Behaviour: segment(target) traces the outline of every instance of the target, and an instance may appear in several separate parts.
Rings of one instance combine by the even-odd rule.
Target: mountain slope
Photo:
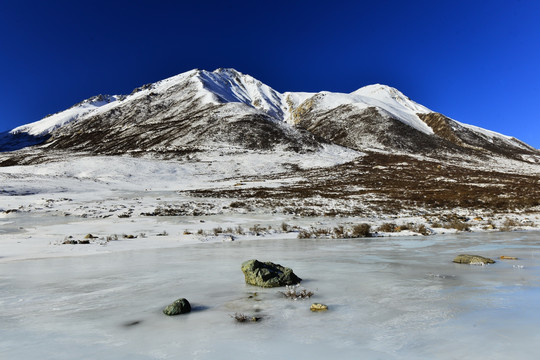
[[[479,157],[500,156],[540,163],[539,151],[516,139],[455,121],[414,102],[396,89],[380,84],[366,86],[348,94],[324,92],[317,93],[279,92],[248,75],[243,74],[233,69],[219,69],[214,71],[194,70],[136,89],[128,96],[99,96],[84,101],[67,110],[33,123],[14,129],[10,135],[30,136],[31,140],[19,141],[20,148],[27,142],[32,145],[41,140],[43,149],[88,152],[96,154],[156,154],[170,156],[219,148],[231,148],[269,151],[279,149],[301,152],[318,151],[327,142],[361,151],[369,150],[418,154],[449,157],[463,155]],[[4,145],[4,151],[18,149],[11,138],[11,146]]]
[[[204,88],[213,94],[218,102],[222,103],[235,102],[242,103],[260,110],[264,112],[274,119],[281,120],[284,115],[284,110],[282,106],[281,94],[280,94],[268,86],[248,75],[242,74],[232,69],[219,69],[213,72],[201,71],[199,75]]]
[[[382,115],[396,119],[407,125],[427,134],[433,134],[433,130],[417,117],[417,113],[430,113],[430,110],[420,105],[413,102],[396,89],[386,86],[377,84],[361,88],[356,91],[349,94],[322,92],[313,95],[306,98],[296,106],[293,105],[290,110],[291,114],[290,122],[295,123],[299,122],[302,114],[308,111],[317,112],[325,112],[343,106],[348,106],[361,112],[366,109],[371,108],[377,108]]]
[[[82,118],[87,117],[101,107],[121,99],[121,96],[98,95],[81,102],[64,111],[48,116],[43,119],[36,122],[18,127],[9,132],[15,134],[25,133],[26,134],[37,137],[48,135],[56,129]]]
[[[321,145],[311,134],[288,126],[275,117],[282,114],[280,107],[276,105],[277,93],[248,76],[240,77],[231,70],[220,70],[213,73],[195,70],[139,89],[122,100],[109,104],[51,132],[51,137],[44,146],[50,149],[85,151],[101,154],[113,154],[154,152],[171,154],[198,151],[217,146],[237,147],[241,148],[269,150],[279,147],[296,151],[313,151],[319,149]]]

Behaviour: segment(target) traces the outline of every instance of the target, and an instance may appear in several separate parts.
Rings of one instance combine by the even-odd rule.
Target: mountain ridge
[[[190,149],[194,151],[209,146],[227,145],[270,150],[279,145],[294,151],[314,151],[326,142],[360,151],[369,150],[433,154],[437,153],[476,152],[478,156],[489,154],[537,161],[538,150],[514,138],[474,126],[460,123],[413,101],[395,88],[379,84],[367,85],[347,94],[323,91],[315,93],[289,92],[280,93],[255,78],[232,69],[221,68],[213,71],[195,69],[137,88],[130,95],[99,95],[83,101],[63,111],[38,121],[15,128],[8,133],[20,137],[25,134],[35,140],[27,143],[36,146],[42,138],[42,148],[84,151],[105,154],[117,154],[125,152],[151,152],[160,149]],[[5,151],[17,148],[4,146]]]

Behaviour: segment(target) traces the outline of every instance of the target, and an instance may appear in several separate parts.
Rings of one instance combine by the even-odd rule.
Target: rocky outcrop
[[[489,258],[484,257],[477,255],[463,254],[459,254],[453,261],[454,263],[479,265],[490,264],[495,263],[495,261]]]
[[[166,307],[163,311],[164,314],[170,316],[188,313],[191,312],[191,306],[187,299],[183,298],[180,298],[175,301]]]
[[[244,274],[246,283],[249,284],[262,287],[276,287],[288,285],[292,285],[300,283],[302,279],[295,275],[292,269],[270,262],[261,262],[257,260],[248,260],[242,264],[241,270]]]
[[[429,126],[433,129],[435,135],[457,146],[482,153],[491,153],[502,156],[522,160],[522,155],[538,155],[538,150],[514,138],[505,137],[491,132],[459,123],[439,113],[433,112],[424,114],[418,113],[417,116]]]
[[[453,143],[460,146],[465,146],[462,140],[456,136],[451,126],[451,119],[450,119],[439,113],[435,113],[418,113],[417,116],[429,126],[431,127],[436,135]]]

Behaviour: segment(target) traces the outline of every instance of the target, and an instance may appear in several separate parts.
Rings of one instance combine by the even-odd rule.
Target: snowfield
[[[119,156],[81,156],[37,165],[0,167],[0,180],[3,186],[0,195],[0,234],[1,262],[22,259],[147,248],[174,247],[183,244],[237,240],[284,238],[297,238],[302,230],[333,229],[340,226],[347,228],[359,223],[369,223],[374,231],[385,223],[427,225],[431,234],[457,233],[455,228],[434,227],[427,222],[429,210],[416,209],[416,215],[404,208],[401,214],[381,214],[370,216],[302,216],[277,210],[282,208],[241,206],[243,200],[218,195],[236,191],[259,192],[263,189],[275,194],[300,186],[311,179],[293,169],[330,169],[334,166],[362,158],[363,154],[349,149],[329,145],[316,154],[300,154],[289,152],[227,151],[198,153],[188,162]],[[486,212],[454,209],[447,214],[469,217],[468,227],[473,231],[484,232],[502,228],[505,221],[511,218],[515,229],[528,230],[538,229],[540,218],[538,213],[490,214]],[[357,202],[315,197],[313,201],[321,201],[326,209],[346,213],[351,206],[357,206]],[[67,246],[61,244],[68,238],[83,239],[88,233],[97,237],[89,246]],[[411,228],[397,232],[379,231],[374,236],[397,236],[420,235]],[[108,236],[137,235],[137,240],[114,242],[105,241]],[[249,231],[254,225],[260,225],[265,231]],[[196,194],[202,191],[210,194],[202,197]],[[286,231],[282,229],[284,223],[290,228]],[[319,236],[335,236],[319,232]],[[158,236],[162,232],[172,236]],[[214,233],[219,227],[224,231]]]

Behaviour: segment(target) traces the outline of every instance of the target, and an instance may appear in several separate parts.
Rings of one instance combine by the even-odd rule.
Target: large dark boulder
[[[490,264],[495,263],[495,261],[489,258],[484,257],[477,255],[463,254],[459,254],[453,261],[454,263],[467,264],[479,265]]]
[[[295,275],[292,269],[270,262],[261,262],[257,260],[248,260],[242,264],[242,270],[244,274],[246,283],[249,284],[262,287],[276,287],[288,285],[292,285],[300,283],[302,279]]]
[[[183,298],[182,298],[175,301],[166,307],[163,311],[164,314],[171,316],[181,314],[189,313],[191,310],[191,306],[187,299]]]

